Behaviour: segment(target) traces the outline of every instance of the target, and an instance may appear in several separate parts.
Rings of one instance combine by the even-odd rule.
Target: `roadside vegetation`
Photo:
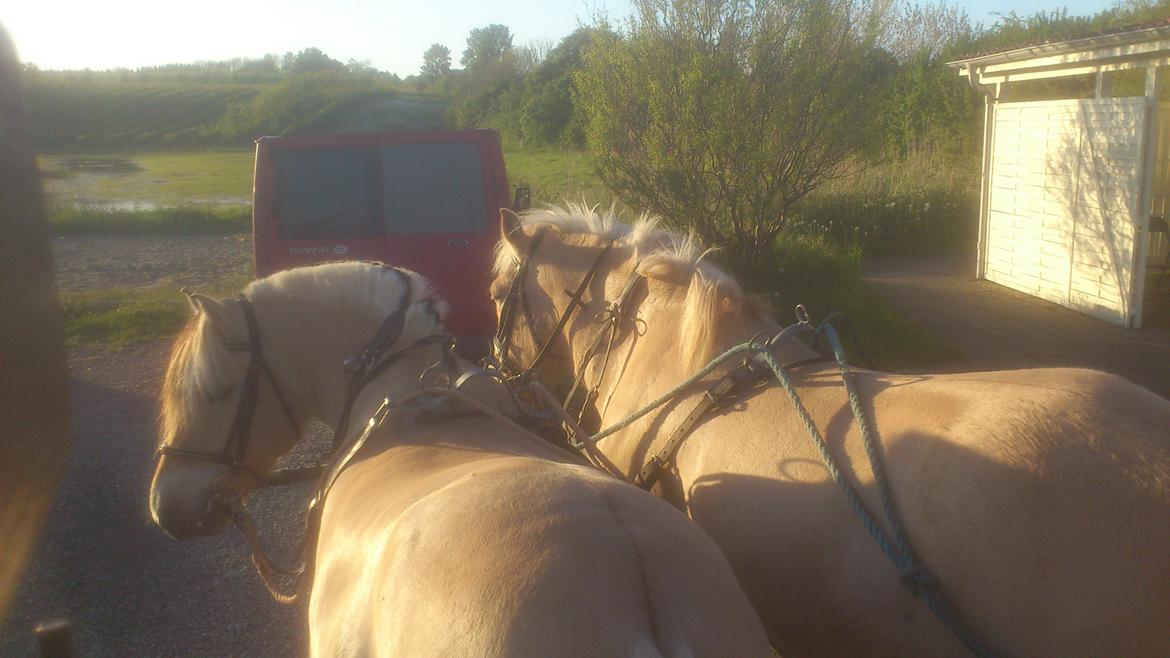
[[[50,229],[54,235],[162,235],[239,234],[251,232],[251,212],[249,207],[232,206],[226,207],[169,207],[143,210],[77,206],[66,205],[49,207]]]
[[[153,286],[142,288],[119,288],[60,293],[64,338],[67,346],[98,345],[115,348],[175,334],[183,327],[191,315],[191,308],[182,294],[172,286]],[[251,279],[247,272],[226,273],[221,281],[200,291],[207,294],[224,296],[235,293]]]
[[[967,54],[1083,35],[1168,15],[1170,0],[1129,0],[1090,17],[1059,10],[1023,16],[1010,12],[992,25],[973,24],[963,10],[947,2],[871,4],[860,0],[633,0],[634,17],[619,24],[600,18],[560,41],[514,44],[509,27],[495,24],[472,30],[463,49],[436,43],[427,48],[419,74],[403,80],[356,61],[342,63],[313,48],[280,56],[112,72],[26,71],[30,103],[40,146],[59,153],[42,158],[53,202],[54,228],[60,234],[114,232],[182,233],[247,231],[251,172],[250,141],[259,135],[309,133],[342,124],[361,108],[383,100],[419,98],[412,113],[378,125],[395,128],[434,127],[442,107],[447,128],[496,128],[503,139],[510,184],[531,186],[536,203],[572,200],[655,212],[680,229],[695,231],[751,289],[772,296],[783,321],[800,301],[818,318],[835,309],[846,313],[879,366],[921,365],[954,356],[953,349],[923,333],[867,291],[861,277],[861,261],[868,257],[960,254],[971,248],[976,229],[982,99],[945,63]],[[99,312],[109,298],[67,298],[70,322],[154,325],[156,332],[178,326],[154,292],[143,292],[142,303]],[[71,171],[68,160],[113,152],[135,168],[107,177]],[[1041,99],[1059,91],[1032,86],[1007,91]],[[123,336],[111,330],[79,329],[73,336]],[[215,153],[136,152],[212,149]]]

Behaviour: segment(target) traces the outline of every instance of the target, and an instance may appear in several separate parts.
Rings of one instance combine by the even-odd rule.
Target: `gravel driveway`
[[[37,622],[63,616],[73,620],[75,653],[79,656],[292,656],[306,653],[304,606],[281,606],[271,599],[254,572],[238,534],[183,542],[172,541],[148,519],[147,499],[155,444],[156,399],[170,340],[160,340],[116,351],[94,348],[73,349],[69,353],[72,393],[73,448],[69,465],[26,576],[0,629],[0,656],[31,656],[37,653],[32,628]],[[78,237],[54,241],[61,290],[158,284],[203,285],[250,265],[250,240],[236,237]],[[306,491],[265,492],[255,503],[267,539],[277,546],[291,546],[297,538]]]
[[[142,287],[154,285],[204,286],[240,271],[251,271],[251,236],[72,236],[54,238],[53,245],[59,291],[71,291],[115,287]]]

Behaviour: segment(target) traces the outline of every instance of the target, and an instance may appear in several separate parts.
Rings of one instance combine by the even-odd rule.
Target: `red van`
[[[490,130],[469,130],[278,137],[263,137],[256,141],[253,220],[255,271],[261,277],[282,269],[333,260],[377,260],[412,269],[431,279],[451,306],[447,327],[458,336],[491,336],[495,325],[494,307],[488,293],[493,246],[498,235],[498,209],[512,206],[498,133]],[[516,204],[527,198],[527,190],[517,190]]]

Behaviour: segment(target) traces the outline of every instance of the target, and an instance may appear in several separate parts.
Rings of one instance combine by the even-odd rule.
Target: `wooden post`
[[[1002,92],[1002,83],[996,83],[989,87],[989,91],[985,93],[984,131],[983,140],[983,153],[981,169],[981,178],[977,246],[977,258],[975,278],[980,279],[985,277],[986,263],[987,238],[989,219],[992,169],[994,150],[996,107]],[[970,69],[969,76],[978,75],[976,71]]]
[[[1099,100],[1112,96],[1113,79],[1110,74],[1104,71],[1098,70],[1096,74],[1095,98]]]
[[[1142,174],[1137,206],[1137,216],[1132,218],[1134,234],[1134,256],[1128,295],[1126,299],[1126,326],[1140,329],[1144,312],[1144,291],[1150,239],[1149,224],[1153,209],[1153,190],[1159,147],[1159,108],[1158,91],[1161,85],[1162,68],[1150,65],[1146,70],[1145,94],[1146,98],[1146,123],[1142,145]]]

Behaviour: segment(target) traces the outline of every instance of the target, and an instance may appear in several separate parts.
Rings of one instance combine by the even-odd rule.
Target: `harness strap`
[[[528,252],[520,264],[501,308],[497,331],[493,341],[493,348],[501,360],[505,359],[511,343],[517,305],[522,303],[526,308],[526,303],[523,299],[523,288],[531,261],[538,247],[545,237],[547,230],[543,229],[535,234],[529,243]]]
[[[223,447],[219,452],[214,452],[164,445],[157,448],[157,454],[197,459],[224,465],[247,473],[262,485],[277,484],[313,476],[311,468],[277,472],[271,476],[263,476],[247,465],[244,460],[254,415],[258,404],[261,376],[267,377],[284,416],[298,438],[303,434],[289,403],[271,370],[264,359],[259,326],[250,300],[241,295],[232,300],[240,309],[245,321],[248,338],[247,342],[227,342],[222,345],[228,351],[245,352],[249,353],[249,362],[240,386],[240,392],[235,415]]]
[[[608,360],[620,326],[625,317],[626,307],[637,285],[646,278],[637,271],[636,265],[615,301],[608,303],[607,308],[598,315],[598,321],[609,326],[598,333],[583,356],[563,405],[565,409],[570,409],[579,388],[584,382],[587,369],[608,334],[609,346],[605,352],[601,374],[592,390],[587,392],[578,411],[578,423],[585,409],[599,390],[608,364]]]
[[[740,364],[734,368],[707,390],[681,424],[677,426],[663,446],[642,467],[634,480],[634,484],[648,491],[652,489],[683,443],[706,413],[746,389],[771,380],[771,374],[767,369],[767,364],[757,356]],[[818,356],[800,360],[781,366],[785,370],[790,371],[797,368],[832,361],[830,358]]]
[[[408,275],[396,268],[391,268],[405,283],[405,291],[397,309],[388,315],[380,325],[373,339],[364,346],[359,356],[349,357],[344,364],[345,369],[352,373],[350,383],[340,417],[336,423],[332,439],[331,454],[336,452],[348,431],[352,406],[366,385],[399,358],[405,350],[392,354],[390,358],[379,361],[386,350],[392,346],[400,338],[405,325],[405,316],[413,303],[413,292]]]
[[[673,457],[675,453],[700,419],[708,410],[717,405],[729,394],[736,385],[734,379],[729,375],[720,380],[715,386],[707,390],[685,419],[672,433],[670,437],[660,450],[649,459],[635,477],[634,484],[649,491],[657,482],[662,471]],[[740,365],[735,370],[746,369],[746,366]]]
[[[253,564],[266,587],[275,600],[283,604],[295,603],[309,589],[315,574],[313,564],[325,501],[335,482],[365,446],[370,438],[388,419],[392,411],[422,397],[451,398],[460,400],[474,409],[469,415],[484,415],[535,441],[560,451],[567,459],[578,460],[578,454],[557,447],[500,412],[457,388],[437,387],[426,387],[397,400],[384,398],[363,429],[334,453],[334,458],[320,477],[315,492],[306,512],[305,529],[296,553],[296,563],[292,566],[280,565],[267,556],[261,544],[255,527],[238,498],[225,499],[233,522],[243,533],[251,551]],[[450,340],[447,335],[439,334],[424,338],[406,349],[379,363],[379,372],[394,362],[397,355],[419,347],[432,345],[440,339]],[[291,579],[293,584],[286,586],[278,582],[277,577]],[[476,376],[484,372],[474,367],[469,372]],[[465,374],[456,380],[464,384],[468,378]]]

